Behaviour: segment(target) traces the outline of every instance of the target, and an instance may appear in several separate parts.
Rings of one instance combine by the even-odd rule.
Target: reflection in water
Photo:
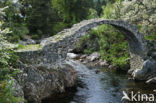
[[[75,89],[73,88],[67,92],[56,98],[54,97],[43,101],[43,103],[122,103],[121,100],[122,96],[123,96],[122,92],[123,90],[127,92],[133,91],[136,92],[140,91],[142,93],[153,93],[153,91],[155,88],[154,86],[150,85],[150,87],[142,82],[136,83],[134,81],[130,81],[126,78],[129,78],[124,74],[120,74],[112,72],[111,72],[107,70],[103,72],[96,74],[95,70],[96,70],[95,68],[89,69],[85,66],[78,62],[70,60],[71,61],[66,61],[71,65],[78,71],[79,75],[79,80],[76,88]]]

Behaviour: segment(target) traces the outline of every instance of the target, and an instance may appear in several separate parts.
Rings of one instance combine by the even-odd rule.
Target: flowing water
[[[103,72],[99,72],[99,73],[96,72],[98,68],[91,68],[91,69],[80,63],[75,61],[74,61],[71,60],[66,62],[71,65],[78,71],[79,79],[78,83],[76,87],[69,90],[61,96],[57,98],[52,98],[44,101],[44,103],[122,103],[121,100],[121,99],[123,96],[123,91],[128,92],[134,91],[136,93],[144,93],[149,94],[154,92],[152,91],[156,88],[155,87],[154,85],[150,85],[150,86],[142,82],[138,82],[136,83],[133,81],[128,80],[128,76],[124,74],[112,72],[112,71],[106,69],[105,68]]]

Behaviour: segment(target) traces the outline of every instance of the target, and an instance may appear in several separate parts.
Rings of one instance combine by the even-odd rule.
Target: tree
[[[21,40],[24,34],[28,34],[29,32],[29,30],[28,30],[24,21],[24,19],[21,14],[20,11],[21,5],[18,3],[14,3],[13,0],[2,0],[4,1],[0,1],[0,7],[2,8],[6,6],[8,6],[8,9],[5,10],[5,14],[6,14],[5,18],[4,22],[5,21],[4,27],[9,27],[12,32],[7,34],[9,35],[7,39],[10,41],[16,42],[20,40],[20,38]]]
[[[88,2],[88,0],[52,0],[52,6],[57,9],[58,12],[60,16],[63,16],[63,20],[64,22],[69,24],[70,25],[71,25],[82,20],[87,18],[88,14],[90,8],[93,7],[93,1],[91,0]]]
[[[13,66],[15,63],[17,59],[17,57],[14,53],[13,49],[11,49],[11,48],[8,41],[6,39],[6,34],[10,33],[9,29],[8,28],[4,28],[2,25],[4,24],[4,20],[3,22],[2,19],[0,21],[0,103],[21,103],[19,102],[24,101],[20,98],[14,97],[12,87],[12,82],[13,84],[12,77],[14,73],[15,75],[15,68],[13,68]],[[1,7],[0,9],[0,18],[3,18],[3,17],[5,13],[1,11],[2,9]]]
[[[41,35],[45,34],[47,35],[52,33],[53,31],[53,23],[59,19],[57,16],[57,14],[51,6],[51,1],[49,0],[21,0],[20,2],[23,6],[22,11],[21,9],[22,15],[26,18],[26,22],[29,29],[30,30],[30,34],[36,34],[40,36],[43,36]]]
[[[135,1],[126,1],[122,2],[123,7],[120,7],[121,11],[120,9],[121,13],[120,11],[121,18],[132,23],[137,25],[140,30],[140,31],[144,33],[144,35],[148,35],[144,37],[147,37],[145,38],[151,40],[156,41],[156,14],[155,16],[156,10],[156,0],[137,0]]]

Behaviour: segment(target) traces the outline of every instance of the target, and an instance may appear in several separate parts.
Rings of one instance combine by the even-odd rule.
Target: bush
[[[125,39],[124,35],[120,32],[111,26],[109,25],[103,25],[101,26],[100,26],[96,29],[92,29],[87,35],[83,37],[77,45],[78,50],[81,50],[83,54],[84,53],[90,54],[96,51],[97,51],[101,54],[101,58],[108,61],[109,63],[113,65],[117,68],[125,68],[129,67],[129,50],[128,43]],[[106,19],[116,19],[120,17],[119,11],[120,12],[119,6],[121,6],[121,2],[119,1],[118,1],[113,4],[109,3],[107,3],[107,5],[102,7],[103,11],[102,15],[100,16]]]
[[[13,95],[12,84],[13,84],[11,80],[12,80],[11,78],[16,75],[17,70],[15,68],[14,70],[14,65],[18,57],[14,54],[14,52],[9,45],[9,44],[6,40],[5,34],[10,33],[8,28],[4,29],[2,27],[3,22],[0,22],[0,103],[19,103],[21,99],[19,98],[14,97]]]
[[[92,30],[91,29],[90,33],[88,33],[82,37],[76,45],[76,49],[74,50],[78,53],[81,53],[90,54],[94,52],[99,50],[99,42],[98,44],[99,37],[95,34],[97,33],[93,33],[96,31]]]
[[[121,13],[120,11],[121,18],[134,24],[139,25],[137,24],[141,25],[141,28],[139,28],[141,32],[143,32],[144,35],[148,35],[150,36],[145,36],[145,38],[151,40],[155,40],[155,38],[153,38],[156,32],[156,14],[155,16],[156,8],[156,1],[154,0],[134,0],[136,1],[132,0],[124,0],[126,1],[122,2],[122,5],[125,5],[121,7],[120,8]]]
[[[126,67],[128,63],[127,59],[129,58],[129,52],[128,43],[125,39],[122,33],[119,32],[112,27],[107,25],[100,26],[98,30],[100,38],[99,43],[100,47],[100,51],[102,59],[104,59],[108,61],[115,66],[119,68],[124,67],[124,64]]]
[[[89,8],[89,14],[87,18],[88,19],[98,18],[98,15],[96,10],[91,8],[90,10]]]
[[[128,43],[125,39],[125,38],[122,33],[121,33],[115,29],[111,26],[107,25],[103,25],[97,28],[99,29],[96,30],[92,29],[89,33],[82,37],[79,42],[76,46],[77,50],[81,51],[81,53],[90,54],[96,51],[97,51],[101,54],[101,58],[104,60],[106,60],[111,64],[118,68],[122,68],[127,67],[128,64],[129,66],[129,60],[128,62],[129,56],[129,52]]]
[[[4,23],[3,28],[9,27],[9,29],[13,32],[8,33],[7,37],[7,41],[8,40],[12,42],[17,42],[21,39],[22,39],[24,35],[29,33],[29,31],[27,27],[27,23],[26,25],[24,17],[21,16],[20,8],[19,4],[15,4],[14,5],[13,0],[4,0],[0,1],[0,7],[3,7],[8,6],[7,10],[6,8],[5,11],[5,25]]]
[[[148,40],[155,41],[156,43],[156,33],[152,33],[154,34],[143,36],[146,37],[144,38]]]

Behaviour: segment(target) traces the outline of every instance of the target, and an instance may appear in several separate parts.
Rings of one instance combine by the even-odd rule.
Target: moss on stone
[[[18,47],[17,51],[35,51],[40,49],[40,44],[36,44],[26,45],[20,45],[22,44],[18,45]]]

